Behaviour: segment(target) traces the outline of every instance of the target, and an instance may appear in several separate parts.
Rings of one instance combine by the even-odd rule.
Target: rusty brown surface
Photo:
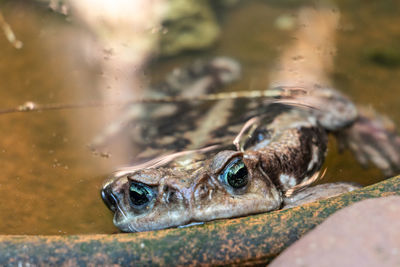
[[[95,266],[100,264],[120,266],[135,265],[211,265],[241,264],[246,263],[250,265],[269,262],[284,249],[337,210],[350,204],[365,199],[393,195],[400,195],[400,177],[396,177],[374,185],[346,194],[333,198],[286,210],[235,219],[212,222],[196,227],[129,234],[101,235],[51,236],[0,236],[0,265],[20,265],[24,266],[28,263],[32,265],[87,266]]]

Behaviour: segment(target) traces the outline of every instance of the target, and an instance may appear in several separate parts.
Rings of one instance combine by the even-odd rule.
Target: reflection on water
[[[110,159],[93,155],[86,146],[101,127],[92,120],[102,111],[95,108],[84,109],[0,115],[0,159],[2,170],[0,177],[0,234],[44,234],[111,233],[117,231],[112,224],[111,215],[101,201],[99,191],[105,176],[114,169]],[[84,79],[79,66],[69,64],[68,53],[71,49],[66,40],[73,32],[73,25],[46,11],[17,4],[4,5],[1,10],[23,44],[23,49],[17,50],[10,45],[4,37],[0,35],[0,108],[16,106],[27,101],[42,103],[82,102],[80,97],[92,93],[84,91],[78,98],[76,93],[90,88],[90,81]],[[400,115],[397,79],[400,68],[379,66],[368,60],[369,51],[400,48],[400,41],[396,22],[400,4],[393,1],[380,1],[374,3],[339,1],[339,7],[342,13],[338,37],[338,50],[334,68],[334,84],[353,98],[357,103],[370,104],[383,113],[388,114],[400,125]],[[243,65],[243,79],[232,86],[231,90],[264,89],[269,83],[269,71],[282,49],[290,39],[290,25],[285,18],[291,18],[297,11],[289,5],[271,4],[266,1],[247,1],[224,17],[222,36],[211,54],[236,57]],[[378,181],[382,175],[375,169],[363,170],[349,153],[338,154],[332,143],[326,164],[327,170],[326,180],[348,180],[368,184]],[[157,79],[174,66],[209,54],[198,53],[160,60],[148,71]],[[93,78],[100,74],[93,70]],[[277,27],[284,21],[285,27]]]

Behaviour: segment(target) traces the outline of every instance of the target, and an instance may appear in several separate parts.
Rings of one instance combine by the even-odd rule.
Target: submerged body
[[[325,157],[329,132],[339,136],[341,141],[351,149],[362,163],[372,161],[388,175],[400,170],[400,140],[394,128],[387,127],[378,116],[368,117],[361,113],[347,97],[326,85],[324,78],[313,76],[315,66],[323,73],[324,60],[316,59],[303,70],[305,82],[292,81],[290,75],[277,75],[279,84],[270,91],[281,92],[282,97],[274,101],[262,98],[244,99],[230,99],[194,106],[182,103],[172,110],[151,108],[146,113],[145,119],[156,117],[141,128],[135,128],[133,142],[137,150],[136,157],[142,163],[120,170],[105,183],[101,192],[104,202],[114,213],[114,224],[123,231],[129,232],[146,231],[186,225],[191,223],[243,216],[290,207],[354,190],[357,186],[341,183],[310,186],[317,178]],[[217,87],[233,80],[238,74],[238,65],[231,60],[218,59],[204,65],[186,73],[195,74],[195,79],[183,94],[197,95],[214,93]],[[314,25],[322,25],[317,21],[330,15],[328,10],[314,16]],[[293,54],[288,53],[283,57],[292,62]],[[316,41],[306,32],[306,40]],[[303,46],[295,47],[294,51],[301,50]],[[304,92],[291,94],[286,92]],[[313,46],[320,47],[318,42]],[[185,124],[178,122],[184,120]]]
[[[190,223],[242,216],[274,210],[299,202],[309,201],[353,190],[355,186],[348,184],[335,184],[323,187],[319,186],[315,190],[319,195],[309,189],[308,193],[297,199],[292,191],[296,188],[300,189],[306,187],[314,180],[324,161],[327,145],[328,129],[321,125],[328,122],[326,116],[318,111],[292,107],[281,104],[266,104],[261,102],[257,108],[259,115],[247,114],[239,119],[242,129],[236,132],[236,136],[223,135],[225,143],[220,142],[216,139],[202,150],[189,151],[183,154],[172,154],[160,167],[156,161],[148,166],[133,168],[121,171],[105,183],[102,192],[103,199],[111,210],[115,212],[114,223],[121,230],[131,232],[152,230],[185,225]],[[328,128],[345,127],[356,115],[354,106],[348,100],[347,107],[341,117],[332,117]],[[329,89],[332,94],[330,98],[342,105],[347,100],[336,92]]]

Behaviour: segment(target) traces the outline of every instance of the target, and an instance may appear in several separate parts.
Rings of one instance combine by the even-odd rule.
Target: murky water
[[[99,108],[81,109],[0,115],[0,160],[1,164],[0,185],[0,234],[52,234],[111,233],[116,231],[110,213],[103,204],[99,196],[99,190],[105,176],[114,169],[110,159],[94,155],[86,146],[100,129],[99,125],[91,122],[100,113]],[[0,33],[0,108],[14,107],[28,101],[41,103],[80,102],[82,93],[90,84],[82,76],[83,70],[71,63],[69,54],[72,50],[67,40],[75,26],[62,18],[37,7],[7,3],[0,7],[17,35],[24,43],[23,49],[15,50]],[[371,60],[378,51],[397,51],[400,47],[400,32],[398,28],[400,2],[386,0],[382,1],[339,1],[338,5],[342,13],[341,28],[338,37],[338,50],[333,78],[337,88],[347,93],[358,103],[372,106],[381,112],[389,115],[400,126],[400,119],[398,78],[400,74],[400,67],[377,60]],[[231,56],[238,59],[243,65],[244,72],[243,79],[231,87],[232,90],[266,88],[268,84],[268,74],[283,46],[290,41],[290,32],[276,28],[277,20],[283,16],[290,16],[296,14],[296,7],[286,4],[292,1],[246,1],[224,16],[222,35],[216,46],[211,52],[190,54],[162,60],[153,66],[149,73],[158,77],[175,66],[202,56],[219,55]],[[326,165],[327,169],[326,180],[356,181],[365,185],[381,180],[381,173],[373,168],[366,170],[360,167],[349,153],[338,154],[332,143]]]

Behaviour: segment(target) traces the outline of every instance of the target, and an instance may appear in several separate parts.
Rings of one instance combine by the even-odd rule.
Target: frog
[[[309,101],[326,101],[326,110],[301,108],[281,103],[262,103],[257,109],[258,115],[251,113],[237,120],[237,124],[240,128],[229,126],[237,135],[230,135],[230,142],[226,143],[228,134],[221,134],[222,129],[214,129],[215,138],[200,149],[187,150],[161,156],[138,165],[119,170],[103,186],[101,192],[102,199],[114,214],[114,224],[124,232],[140,232],[189,225],[195,222],[202,222],[220,219],[244,216],[293,207],[358,189],[356,184],[340,182],[308,186],[317,179],[327,151],[328,133],[335,133],[351,143],[357,143],[354,136],[368,140],[382,136],[389,141],[383,144],[376,139],[374,143],[383,145],[373,152],[353,146],[355,153],[364,160],[369,157],[388,174],[399,170],[399,164],[389,152],[400,148],[399,137],[392,131],[377,125],[380,121],[370,119],[358,113],[358,109],[348,98],[331,88],[317,88]],[[331,109],[330,105],[336,105],[337,114],[325,113]],[[375,128],[373,132],[365,130],[371,125]]]
[[[138,148],[135,156],[139,163],[120,169],[104,182],[101,191],[101,198],[114,215],[113,222],[122,232],[139,232],[186,226],[221,219],[226,219],[290,208],[358,189],[358,185],[342,182],[313,185],[321,176],[321,170],[326,156],[329,133],[336,136],[342,146],[350,149],[362,164],[373,163],[388,176],[400,171],[400,138],[395,127],[382,115],[359,108],[348,97],[317,77],[309,83],[303,83],[287,81],[265,90],[243,94],[232,91],[227,99],[201,105],[195,101],[178,106],[171,115],[161,111],[162,116],[140,128],[136,127],[134,142]],[[197,96],[199,92],[219,96],[213,90],[226,82],[232,82],[239,72],[238,63],[231,59],[221,58],[202,65],[193,82],[196,86],[189,86],[185,78],[185,87],[197,88],[191,97]],[[187,126],[174,123],[183,119],[188,122]],[[145,114],[161,114],[155,108]],[[198,85],[207,81],[205,89],[199,90]],[[323,12],[317,18],[325,17]],[[203,115],[198,118],[194,114]]]

